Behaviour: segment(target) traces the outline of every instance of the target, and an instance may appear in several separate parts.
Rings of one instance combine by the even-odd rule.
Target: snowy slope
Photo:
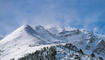
[[[95,55],[102,56],[105,60],[105,41],[104,40],[100,40],[97,44],[94,50],[92,51],[95,53],[97,54]]]
[[[22,26],[6,37],[2,40],[0,42],[0,52],[1,50],[0,55],[1,53],[0,57],[9,59],[10,57],[8,56],[12,56],[11,57],[15,55],[17,55],[21,53],[23,53],[24,55],[25,50],[29,48],[27,47],[34,46],[44,44],[46,44],[46,41],[41,39],[40,38],[40,37],[36,35],[36,33],[31,27],[27,25],[24,25]],[[18,51],[20,52],[17,52]],[[8,55],[9,54],[11,55]]]
[[[103,35],[102,37],[95,34],[82,29],[70,28],[66,28],[54,27],[47,29],[44,27],[39,25],[39,26],[32,27],[28,25],[24,25],[20,27],[10,34],[0,41],[0,60],[9,60],[13,58],[17,59],[22,56],[26,55],[26,54],[35,52],[36,50],[40,50],[41,48],[50,46],[63,43],[71,43],[73,44],[80,49],[82,49],[84,52],[85,53],[90,55],[98,46],[97,45],[99,42],[100,41],[105,38],[104,37]],[[103,43],[102,47],[103,45],[103,49],[105,47]],[[101,57],[99,56],[97,55],[97,57]]]
[[[34,30],[36,31],[36,32],[41,38],[46,40],[52,43],[60,42],[64,42],[58,39],[60,38],[54,35],[56,34],[54,34],[45,29],[43,26],[39,25],[40,26],[36,26]]]

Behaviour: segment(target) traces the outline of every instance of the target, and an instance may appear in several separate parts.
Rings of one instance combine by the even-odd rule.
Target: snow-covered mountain
[[[60,50],[64,50],[58,47],[57,46],[57,45],[61,45],[69,43],[73,44],[79,49],[77,50],[82,49],[83,51],[86,55],[85,57],[91,55],[92,53],[96,54],[96,57],[94,58],[101,57],[105,59],[105,54],[102,53],[105,53],[105,45],[104,41],[105,36],[100,36],[96,34],[92,33],[82,29],[70,28],[53,27],[49,28],[45,28],[45,25],[44,27],[39,25],[39,26],[32,27],[28,25],[24,25],[20,27],[13,32],[11,33],[0,41],[0,60],[8,60],[13,59],[17,60],[22,57],[26,56],[26,55],[35,53],[35,51],[43,49],[44,47],[48,47],[50,48],[52,46],[56,46],[56,50],[59,52]],[[100,47],[102,51],[100,52],[99,53],[100,49],[99,49]],[[82,60],[86,60],[87,59],[82,58]],[[63,60],[65,59],[61,59],[59,60]],[[59,56],[58,54],[56,57]],[[73,58],[72,56],[70,59]],[[64,52],[67,53],[67,51]],[[64,49],[66,49],[65,47]]]

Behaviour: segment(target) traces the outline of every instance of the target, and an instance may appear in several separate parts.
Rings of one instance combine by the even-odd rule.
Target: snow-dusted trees
[[[66,43],[68,44],[63,44],[65,45],[61,44],[55,46],[45,47],[40,50],[38,50],[35,52],[31,54],[29,54],[17,60],[90,60],[88,59],[92,60],[96,60],[97,59],[101,60],[104,58],[99,57],[101,58],[96,58],[94,54],[93,53],[90,55],[85,54],[82,50],[83,49],[78,49],[77,47],[70,43]]]
[[[47,46],[46,48],[44,47],[43,49],[39,50],[38,49],[35,53],[29,54],[23,57],[18,59],[19,60],[55,60],[56,51],[54,46],[49,48]]]

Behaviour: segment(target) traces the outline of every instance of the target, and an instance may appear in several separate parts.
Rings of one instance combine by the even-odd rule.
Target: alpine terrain
[[[32,27],[28,25],[23,25],[2,39],[0,41],[0,60],[105,60],[105,36],[103,35],[96,34],[85,30],[84,29],[80,29],[67,27],[63,28],[59,27],[54,27],[46,28],[46,26],[41,26],[41,25],[33,27]]]

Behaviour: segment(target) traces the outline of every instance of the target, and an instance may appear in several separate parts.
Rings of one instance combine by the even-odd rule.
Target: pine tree
[[[99,57],[99,60],[105,60],[101,57]]]
[[[79,52],[82,54],[84,54],[84,53],[81,48]]]
[[[93,53],[92,52],[91,57],[95,57],[95,54]]]

